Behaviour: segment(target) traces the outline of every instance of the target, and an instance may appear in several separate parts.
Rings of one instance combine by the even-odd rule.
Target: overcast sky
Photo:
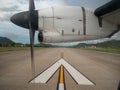
[[[5,37],[7,37],[16,42],[29,43],[29,34],[28,30],[17,26],[10,22],[10,17],[16,13],[17,13],[28,10],[28,8],[29,0],[0,0],[0,36]],[[67,6],[65,5],[70,6],[83,6],[94,10],[95,9],[100,6],[112,0],[35,0],[35,3],[36,9],[45,8],[53,6]],[[117,36],[116,34],[113,38],[115,38],[120,39],[118,36],[120,35],[120,31]],[[37,39],[37,34],[36,37],[35,41],[38,42]]]

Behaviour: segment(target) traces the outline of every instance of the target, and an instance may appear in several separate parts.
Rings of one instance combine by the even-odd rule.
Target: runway
[[[35,50],[35,77],[33,78],[31,74],[31,72],[30,51],[29,50],[23,51],[14,51],[4,52],[0,52],[0,90],[59,90],[58,85],[64,85],[64,89],[62,88],[61,90],[117,90],[120,79],[120,54],[114,54],[102,52],[92,51],[83,50],[79,49],[67,48],[43,48]],[[48,79],[45,83],[30,83],[31,81],[43,73],[48,69],[47,73],[52,73],[50,70],[50,66],[51,68],[53,64],[53,72],[55,68],[55,70]],[[77,83],[78,78],[79,80],[81,77],[79,79],[79,75],[80,75],[84,78],[85,77],[88,81],[89,79],[90,84],[80,84],[83,82]],[[59,66],[54,67],[55,63],[59,63]],[[75,75],[78,75],[77,80],[75,79]],[[61,80],[60,77],[64,77]],[[47,75],[45,73],[43,76]],[[74,72],[73,74],[72,76],[72,72]],[[63,53],[63,55],[60,54]],[[63,58],[62,60],[60,59]],[[74,74],[77,73],[79,74]]]

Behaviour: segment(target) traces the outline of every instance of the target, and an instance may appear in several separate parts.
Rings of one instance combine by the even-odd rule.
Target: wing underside
[[[99,18],[101,18],[98,20],[104,20],[116,26],[117,28],[117,30],[110,34],[108,37],[111,37],[112,36],[119,31],[120,31],[120,0],[113,0],[100,7],[95,10],[94,14]]]

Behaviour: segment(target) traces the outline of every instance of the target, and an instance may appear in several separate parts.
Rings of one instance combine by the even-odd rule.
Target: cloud
[[[15,3],[12,2],[12,0],[1,0],[1,3],[0,3],[0,21],[9,21],[9,19],[15,12],[18,12],[21,11],[19,6],[18,3],[15,4]],[[14,0],[13,0],[14,1]]]
[[[0,7],[0,21],[9,21],[10,18],[14,13],[19,12],[21,11],[17,5],[13,5],[15,6],[4,7]]]
[[[6,15],[5,13],[3,14],[4,13],[0,14],[0,22],[7,21],[11,20],[10,19],[10,14],[7,13]]]
[[[0,12],[10,12],[21,11],[17,5],[13,5],[15,6],[7,7],[6,8],[4,7],[0,8]]]
[[[29,0],[17,0],[19,3],[24,4],[29,3]],[[36,2],[42,1],[46,1],[44,0],[33,0]],[[47,0],[48,1],[50,0]]]
[[[9,18],[13,15],[20,12],[25,11],[29,10],[28,9],[29,1],[27,0],[0,0],[0,21],[9,21]],[[37,1],[38,1],[39,0],[37,0]]]
[[[69,6],[82,6],[88,8],[97,9],[95,8],[99,7],[104,4],[112,0],[103,0],[105,1],[101,0],[61,0],[64,1],[65,4]]]

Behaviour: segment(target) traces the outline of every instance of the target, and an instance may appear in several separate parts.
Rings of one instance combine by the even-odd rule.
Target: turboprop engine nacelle
[[[82,41],[87,40],[91,40],[103,38],[108,37],[112,33],[117,30],[116,25],[113,24],[106,21],[107,20],[102,20],[100,24],[99,18],[95,16],[93,11],[87,9],[83,7],[73,7],[65,6],[63,7],[52,7],[43,9],[38,11],[38,17],[39,15],[38,22],[38,28],[39,32],[40,32],[38,36],[39,36],[38,40],[44,42],[48,43],[52,43],[69,42]]]

